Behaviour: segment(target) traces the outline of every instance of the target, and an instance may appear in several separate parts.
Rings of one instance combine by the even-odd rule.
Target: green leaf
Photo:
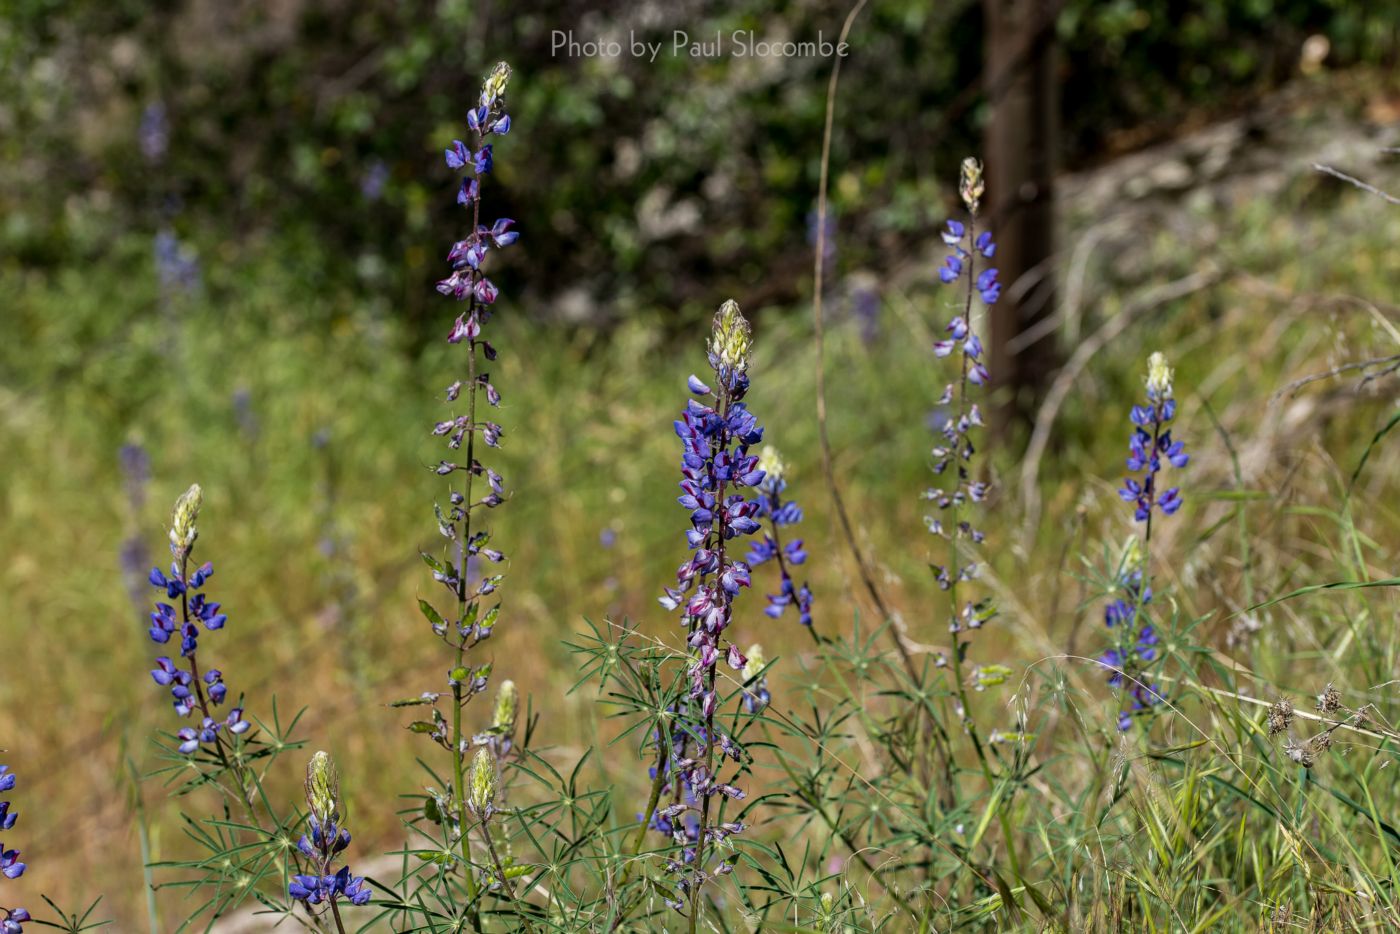
[[[445,621],[439,612],[427,601],[419,598],[418,602],[420,610],[425,618],[434,626],[445,626]]]

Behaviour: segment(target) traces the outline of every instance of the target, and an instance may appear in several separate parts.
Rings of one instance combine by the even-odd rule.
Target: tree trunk
[[[1061,361],[1052,331],[1033,341],[1017,339],[1056,310],[1053,182],[1058,144],[1059,90],[1056,77],[1055,20],[1062,0],[983,0],[987,41],[984,88],[992,111],[984,139],[987,187],[986,216],[999,244],[996,259],[1003,285],[1002,297],[991,313],[990,365],[995,386],[999,389],[998,422],[1002,430],[1024,427],[1032,421],[1051,375]]]

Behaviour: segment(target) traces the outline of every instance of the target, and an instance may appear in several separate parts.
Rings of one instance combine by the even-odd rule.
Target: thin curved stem
[[[883,622],[890,622],[891,637],[911,678],[918,676],[913,659],[874,580],[874,576],[859,545],[836,478],[828,432],[824,357],[825,339],[823,304],[824,270],[831,142],[833,132],[835,104],[842,58],[838,55],[834,61],[827,91],[818,194],[816,241],[814,252],[813,324],[816,355],[816,408],[819,441],[824,477],[846,543],[865,589]],[[858,0],[843,24],[838,43],[845,42],[856,18],[869,0]]]
[[[520,920],[527,934],[533,934],[534,929],[524,911],[515,893],[513,885],[506,876],[504,867],[498,855],[491,836],[488,823],[484,818],[479,825],[494,869],[513,909]]]

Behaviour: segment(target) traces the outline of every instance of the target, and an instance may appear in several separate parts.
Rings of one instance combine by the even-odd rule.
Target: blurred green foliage
[[[444,232],[461,226],[439,154],[461,128],[481,72],[502,57],[521,73],[511,105],[517,127],[499,155],[497,207],[528,232],[522,248],[494,271],[507,296],[528,297],[556,321],[609,322],[645,309],[678,309],[688,318],[733,292],[760,304],[790,302],[807,288],[810,215],[815,196],[828,60],[685,57],[569,58],[554,49],[556,29],[586,39],[637,36],[666,44],[677,27],[696,37],[745,29],[767,39],[835,39],[848,6],[821,0],[739,1],[717,9],[452,0],[421,2],[298,0],[270,3],[5,0],[0,54],[0,257],[34,268],[87,263],[110,252],[117,232],[153,228],[177,204],[181,235],[223,255],[274,233],[312,285],[343,284],[391,303],[421,342]],[[1326,0],[1069,0],[1060,17],[1065,163],[1079,165],[1126,139],[1167,132],[1192,109],[1226,107],[1295,73],[1302,40],[1315,32],[1331,39],[1330,65],[1395,60],[1398,15],[1393,6]],[[874,0],[853,31],[833,155],[838,263],[881,270],[942,217],[950,166],[978,146],[982,29],[978,4]],[[158,168],[144,163],[136,141],[141,112],[154,101],[167,106],[171,130],[170,155]]]

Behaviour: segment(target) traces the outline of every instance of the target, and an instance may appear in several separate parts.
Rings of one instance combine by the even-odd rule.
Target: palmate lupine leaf
[[[92,916],[102,899],[98,897],[82,912],[67,913],[48,897],[41,895],[42,899],[54,912],[60,920],[52,921],[38,919],[28,922],[39,926],[55,928],[69,934],[80,934],[107,926],[114,922],[107,920],[94,920]]]

